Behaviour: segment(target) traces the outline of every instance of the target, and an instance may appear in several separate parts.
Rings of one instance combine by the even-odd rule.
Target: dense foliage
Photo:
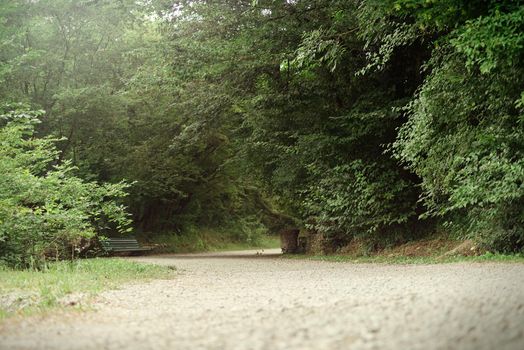
[[[47,112],[36,130],[55,139],[68,138],[58,143],[58,163],[75,165],[77,177],[116,184],[125,179],[133,183],[128,200],[137,230],[189,232],[199,227],[221,227],[235,231],[235,239],[248,239],[251,230],[276,230],[292,223],[293,218],[275,213],[274,207],[292,216],[312,230],[323,233],[334,246],[343,245],[355,237],[363,238],[378,247],[420,237],[436,229],[477,239],[493,250],[517,252],[524,248],[524,67],[524,5],[521,1],[457,0],[430,1],[420,0],[181,0],[133,1],[16,0],[0,4],[0,101],[25,103]]]
[[[524,89],[524,64],[523,59],[524,39],[524,7],[517,2],[497,2],[492,6],[488,7],[483,15],[473,19],[466,18],[464,23],[450,31],[427,63],[428,75],[414,99],[405,108],[410,120],[401,128],[396,144],[397,153],[422,180],[423,200],[429,215],[445,218],[454,229],[481,238],[492,247],[499,250],[520,251],[524,246],[524,123],[524,107],[522,100]]]
[[[0,116],[0,172],[2,176],[0,180],[0,263],[12,266],[39,266],[47,257],[58,258],[74,256],[81,240],[105,232],[112,228],[121,232],[127,231],[130,221],[124,207],[114,200],[124,197],[126,185],[122,183],[99,185],[93,182],[87,182],[71,174],[74,169],[68,160],[60,164],[55,164],[60,154],[54,145],[59,140],[48,138],[35,138],[34,129],[42,112],[33,112],[20,109],[12,109],[9,113]]]

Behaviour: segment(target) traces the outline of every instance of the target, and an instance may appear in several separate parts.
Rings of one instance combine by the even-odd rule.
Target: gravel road
[[[134,260],[176,266],[179,275],[173,280],[159,280],[144,284],[129,285],[121,289],[104,293],[95,304],[96,311],[12,322],[0,328],[0,349],[7,349],[215,349],[449,349],[524,349],[524,264],[487,264],[391,265],[333,263],[306,260],[282,259],[275,250],[262,253],[247,251],[230,253],[143,257]]]

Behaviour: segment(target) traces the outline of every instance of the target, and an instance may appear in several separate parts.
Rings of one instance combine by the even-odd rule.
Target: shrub
[[[490,249],[502,252],[518,252],[524,250],[524,145],[522,92],[524,84],[522,54],[524,20],[522,7],[503,15],[496,11],[487,17],[471,21],[451,34],[455,38],[447,45],[435,51],[429,66],[433,70],[421,88],[417,98],[406,108],[410,119],[401,129],[395,146],[397,153],[422,180],[423,200],[428,210],[427,214],[447,220],[453,230],[478,239]]]
[[[397,226],[407,232],[407,224],[415,214],[414,198],[418,195],[411,187],[411,182],[402,179],[401,174],[388,164],[367,164],[361,160],[356,160],[349,164],[336,167],[324,172],[317,184],[310,186],[309,191],[305,192],[306,197],[305,202],[306,214],[315,218],[314,223],[309,228],[327,235],[331,239],[340,239],[342,245],[356,236],[372,238],[377,235],[384,241],[391,239]]]
[[[0,263],[15,267],[40,266],[48,255],[56,258],[75,257],[75,249],[82,239],[86,239],[106,230],[113,229],[122,232],[128,230],[130,220],[124,206],[117,203],[118,199],[125,196],[126,183],[100,184],[85,181],[73,175],[74,167],[68,162],[59,162],[60,153],[55,146],[57,139],[35,137],[35,128],[43,111],[29,111],[22,107],[18,107],[1,116],[0,127],[0,212]]]

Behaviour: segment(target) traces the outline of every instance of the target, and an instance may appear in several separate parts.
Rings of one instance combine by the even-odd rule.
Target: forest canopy
[[[3,118],[0,122],[0,259],[7,261],[14,248],[34,246],[36,231],[48,230],[54,238],[103,233],[96,224],[114,218],[113,229],[126,227],[125,203],[137,233],[184,235],[204,227],[222,228],[238,240],[250,240],[254,232],[277,231],[290,223],[321,234],[337,248],[356,238],[367,240],[373,246],[396,244],[437,232],[474,239],[495,252],[524,252],[524,5],[522,1],[459,0],[143,0],[14,0],[0,3],[0,100]],[[33,192],[24,199],[19,195],[35,184],[50,191]],[[11,224],[16,214],[36,221]],[[56,209],[64,212],[57,222],[47,218]],[[110,198],[104,216],[95,206]],[[56,184],[58,180],[71,186],[71,192]]]

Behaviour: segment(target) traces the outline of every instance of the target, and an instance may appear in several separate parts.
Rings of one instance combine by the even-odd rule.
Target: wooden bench
[[[148,251],[152,249],[147,247],[142,247],[134,237],[128,237],[124,238],[110,238],[100,239],[101,246],[106,252],[111,253],[134,252]]]

